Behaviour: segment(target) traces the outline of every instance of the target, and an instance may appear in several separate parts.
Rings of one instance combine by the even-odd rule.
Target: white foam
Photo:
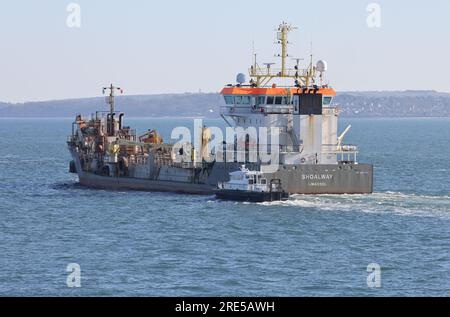
[[[411,216],[440,217],[450,219],[450,196],[421,195],[396,192],[380,192],[369,195],[294,195],[287,201],[267,202],[260,204],[266,206],[280,206],[306,208],[310,208],[322,211],[345,211],[369,213],[390,213]]]

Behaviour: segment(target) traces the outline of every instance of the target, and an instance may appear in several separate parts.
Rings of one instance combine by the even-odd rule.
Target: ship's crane
[[[338,138],[338,142],[337,145],[338,149],[340,148],[345,137],[350,130],[352,126],[350,125],[348,125],[346,129],[343,132]]]

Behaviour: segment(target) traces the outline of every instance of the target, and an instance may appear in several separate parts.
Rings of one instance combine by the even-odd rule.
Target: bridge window
[[[225,96],[224,96],[226,104],[231,105],[229,104],[234,104],[234,100],[233,96],[227,96],[229,95]]]
[[[258,105],[263,104],[265,104],[265,96],[258,96],[257,99],[257,103]]]
[[[267,104],[270,105],[274,104],[275,97],[273,96],[268,96],[267,99]]]
[[[330,105],[332,101],[333,98],[331,97],[324,97],[323,100],[323,105],[326,106]]]
[[[239,105],[242,104],[250,104],[250,97],[248,96],[235,96],[234,99],[235,103]]]
[[[283,101],[283,97],[279,96],[275,97],[275,104],[277,105],[281,105]]]

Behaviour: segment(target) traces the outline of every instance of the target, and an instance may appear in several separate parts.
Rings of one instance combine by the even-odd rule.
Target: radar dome
[[[319,60],[317,63],[316,67],[317,71],[320,71],[318,72],[322,73],[328,70],[327,62],[323,60]]]
[[[246,78],[245,74],[241,73],[239,73],[238,75],[237,73],[236,81],[238,84],[242,84],[246,82]]]

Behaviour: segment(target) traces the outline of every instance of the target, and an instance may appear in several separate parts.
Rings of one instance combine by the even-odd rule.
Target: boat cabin
[[[268,181],[263,172],[257,171],[251,171],[243,165],[240,170],[230,173],[230,181],[222,183],[219,183],[219,189],[236,190],[258,192],[266,192],[279,191],[281,187],[279,181],[272,180]]]

